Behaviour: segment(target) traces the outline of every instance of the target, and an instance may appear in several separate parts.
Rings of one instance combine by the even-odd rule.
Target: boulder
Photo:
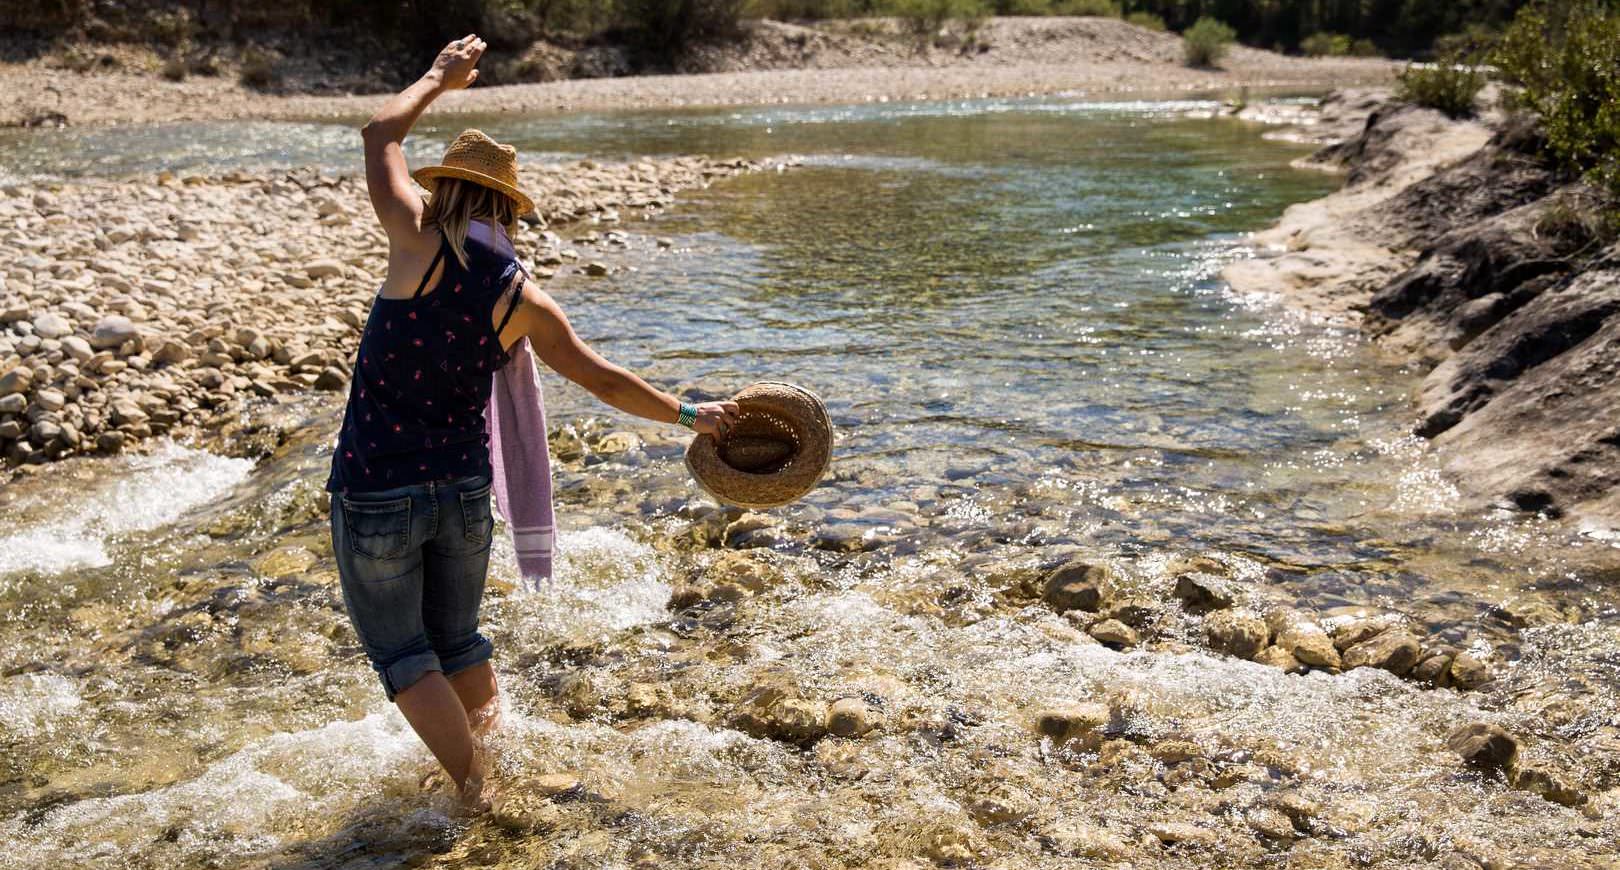
[[[1278,612],[1269,616],[1267,620],[1275,635],[1275,644],[1291,653],[1296,659],[1307,666],[1335,670],[1342,668],[1342,660],[1332,641],[1320,626],[1293,614]]]
[[[1449,675],[1451,684],[1461,690],[1468,691],[1476,689],[1492,681],[1493,675],[1485,663],[1470,653],[1465,652],[1457,655],[1450,664]]]
[[[1187,608],[1196,611],[1230,608],[1236,600],[1236,593],[1229,582],[1223,578],[1200,572],[1181,574],[1176,580],[1174,591],[1175,596],[1182,601]]]

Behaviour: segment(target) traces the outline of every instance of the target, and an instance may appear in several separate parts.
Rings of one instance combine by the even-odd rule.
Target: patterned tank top
[[[348,400],[326,488],[335,492],[366,492],[438,480],[491,473],[485,414],[494,375],[509,359],[498,338],[522,294],[510,290],[521,282],[523,270],[504,228],[477,220],[470,224],[465,244],[467,267],[462,266],[444,240],[412,298],[375,298],[355,358]],[[445,265],[440,280],[429,289],[427,282],[441,261]],[[504,305],[497,329],[493,327],[496,305]]]

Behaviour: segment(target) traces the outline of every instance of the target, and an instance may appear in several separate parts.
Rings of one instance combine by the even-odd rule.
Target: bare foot
[[[486,772],[481,749],[474,754],[471,768],[459,789],[459,797],[463,811],[472,815],[480,815],[490,811],[494,790],[487,782]]]

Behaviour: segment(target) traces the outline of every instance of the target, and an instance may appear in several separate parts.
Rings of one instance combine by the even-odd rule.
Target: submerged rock
[[[1091,637],[1108,646],[1121,649],[1135,646],[1139,639],[1135,630],[1116,619],[1106,619],[1094,624],[1087,630]]]
[[[1343,654],[1343,665],[1347,668],[1370,667],[1382,669],[1402,677],[1412,670],[1421,653],[1421,645],[1417,638],[1402,630],[1389,630],[1348,648]]]
[[[1254,656],[1253,660],[1257,663],[1274,667],[1289,673],[1303,673],[1308,669],[1291,652],[1279,646],[1272,646],[1264,649]]]
[[[1094,702],[1061,705],[1047,708],[1037,712],[1034,724],[1036,732],[1059,743],[1080,739],[1099,738],[1101,729],[1109,724],[1113,717],[1113,712],[1108,705]]]
[[[865,734],[873,728],[874,710],[861,698],[844,698],[836,701],[828,708],[825,730],[833,735],[841,737],[857,737]]]
[[[1501,727],[1490,723],[1478,722],[1459,727],[1447,737],[1446,745],[1469,765],[1484,770],[1506,770],[1511,768],[1519,752],[1519,741]]]
[[[1103,583],[1111,579],[1111,573],[1107,567],[1080,560],[1072,560],[1051,571],[1043,581],[1041,596],[1043,601],[1060,613],[1072,610],[1097,611],[1101,603]]]

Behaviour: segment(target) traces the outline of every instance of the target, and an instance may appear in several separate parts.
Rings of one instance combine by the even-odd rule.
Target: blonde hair
[[[450,243],[453,253],[464,269],[468,264],[465,248],[465,241],[470,221],[477,219],[486,219],[500,224],[510,233],[515,232],[518,215],[517,203],[505,194],[486,186],[456,178],[442,177],[436,180],[424,211],[423,228],[436,227]]]

